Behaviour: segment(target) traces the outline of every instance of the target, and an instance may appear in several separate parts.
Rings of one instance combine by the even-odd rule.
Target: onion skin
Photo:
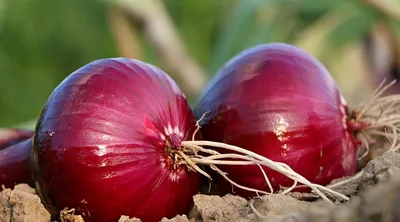
[[[31,174],[31,162],[32,140],[34,131],[26,129],[10,128],[0,128],[0,186],[4,186],[6,188],[13,188],[16,184],[21,183],[26,183],[33,187],[33,184]]]
[[[295,171],[314,183],[325,185],[337,178],[353,175],[356,170],[356,149],[351,130],[347,126],[347,105],[336,83],[324,66],[309,54],[297,47],[282,43],[270,43],[256,46],[248,49],[234,57],[221,69],[203,92],[194,110],[196,118],[209,111],[201,123],[201,131],[203,139],[236,145],[264,156],[273,160],[288,164]],[[225,171],[231,179],[242,185],[261,190],[270,191],[264,178],[258,166],[221,166],[221,170]],[[280,186],[288,187],[294,184],[292,180],[281,174],[263,167],[275,191],[279,190]],[[247,197],[257,195],[252,192],[245,192],[221,180],[219,185],[223,193],[229,193],[234,192],[239,195]],[[308,191],[309,189],[299,190],[297,191]],[[225,150],[218,150],[224,154]]]
[[[4,186],[6,188],[13,188],[17,184],[22,183],[26,183],[33,187],[33,183],[31,175],[31,164],[32,142],[32,138],[29,138],[4,148],[0,150],[0,186]]]
[[[7,128],[0,128],[0,150],[18,143],[30,138],[33,137],[34,131],[32,130],[27,129]]]
[[[64,207],[73,208],[84,217],[85,221],[117,221],[121,215],[136,217],[144,221],[158,221],[165,217],[170,217],[188,212],[192,203],[192,196],[199,191],[199,175],[181,165],[174,169],[172,160],[166,151],[166,139],[171,131],[170,143],[179,147],[180,141],[190,139],[195,129],[195,119],[185,97],[171,78],[161,70],[147,63],[125,58],[112,58],[98,60],[90,63],[68,76],[51,94],[42,112],[35,131],[34,154],[34,177],[37,189],[45,205],[54,215]]]

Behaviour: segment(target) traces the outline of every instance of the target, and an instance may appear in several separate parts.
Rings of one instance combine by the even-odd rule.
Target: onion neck
[[[181,167],[186,167],[187,170],[197,172],[207,177],[207,178],[211,178],[211,176],[194,163],[191,158],[196,155],[196,151],[194,149],[186,147],[181,145],[183,141],[181,140],[179,136],[173,134],[169,134],[166,138],[165,142],[166,152],[168,155],[167,160],[167,164],[169,164],[173,170],[178,170],[183,168]]]
[[[367,127],[367,124],[363,123],[364,122],[357,121],[354,119],[349,119],[346,124],[347,128],[347,132],[349,133],[351,141],[357,146],[361,145],[362,143],[358,138],[358,134],[364,129]]]
[[[165,140],[165,150],[168,155],[167,159],[167,163],[171,166],[173,170],[177,170],[180,165],[182,165],[182,161],[183,159],[179,153],[178,151],[182,150],[181,144],[181,140],[179,136],[175,134],[171,134],[167,136]]]

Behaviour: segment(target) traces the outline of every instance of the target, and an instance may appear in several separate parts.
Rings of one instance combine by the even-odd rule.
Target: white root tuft
[[[368,124],[368,125],[360,130],[357,137],[364,145],[367,149],[363,156],[365,156],[369,151],[371,139],[369,138],[380,137],[385,137],[391,145],[387,150],[394,151],[398,151],[400,147],[400,142],[398,139],[400,132],[400,95],[390,95],[381,97],[381,95],[397,82],[395,80],[385,86],[385,79],[373,93],[368,103],[362,104],[354,109],[356,122]]]
[[[338,197],[344,200],[349,200],[348,197],[340,193],[320,185],[312,183],[302,176],[294,171],[287,165],[283,163],[273,161],[265,157],[245,149],[235,146],[223,143],[208,141],[183,141],[181,145],[189,149],[193,149],[200,153],[200,148],[208,153],[212,153],[207,149],[200,147],[203,146],[207,146],[229,150],[240,154],[231,153],[229,154],[217,154],[201,158],[191,157],[191,161],[196,164],[203,164],[210,165],[213,170],[215,170],[231,183],[239,188],[252,191],[259,193],[268,194],[267,192],[255,190],[251,188],[244,187],[229,179],[226,174],[219,170],[215,165],[256,165],[265,166],[282,174],[293,180],[294,180],[294,185],[287,189],[290,189],[282,192],[287,193],[294,189],[297,185],[298,182],[309,187],[322,198],[331,204],[332,202],[322,191]],[[242,160],[225,160],[234,158]],[[266,174],[263,175],[267,178]]]
[[[362,104],[354,109],[355,115],[355,121],[360,123],[369,124],[358,132],[357,139],[362,142],[363,146],[365,147],[365,151],[359,159],[359,160],[365,158],[369,153],[371,149],[370,143],[374,141],[372,138],[383,137],[390,143],[390,147],[385,149],[380,147],[378,148],[383,150],[381,154],[385,152],[392,151],[399,152],[400,146],[399,136],[400,134],[400,94],[395,95],[383,96],[381,95],[396,83],[396,79],[387,85],[385,85],[386,80],[383,80],[372,95],[368,103]],[[333,188],[341,186],[356,180],[363,174],[363,169],[356,174],[349,178],[327,186],[329,188]]]
[[[202,174],[211,180],[211,177],[204,171],[200,169],[197,165],[208,165],[211,169],[215,171],[234,186],[244,190],[255,192],[258,197],[259,193],[266,195],[274,192],[272,185],[267,175],[261,166],[265,166],[280,173],[281,173],[294,181],[293,185],[290,187],[281,191],[282,194],[286,194],[298,187],[298,183],[304,184],[304,186],[309,187],[323,199],[332,204],[333,203],[322,191],[338,197],[344,200],[349,200],[349,197],[321,185],[312,183],[302,176],[290,168],[287,164],[280,162],[276,162],[248,150],[235,146],[223,143],[208,141],[196,141],[195,136],[200,129],[200,121],[210,112],[205,112],[196,123],[196,128],[192,136],[192,141],[185,141],[181,142],[182,150],[176,153],[184,159],[183,164],[187,164],[192,169]],[[226,173],[219,169],[216,165],[258,165],[270,190],[270,193],[264,191],[243,186],[235,182],[228,177]],[[203,148],[202,146],[208,146],[225,149],[236,152],[237,153],[230,153],[222,154],[212,149]],[[200,155],[199,153],[209,154],[209,156]],[[240,159],[238,160],[230,160],[233,159]]]

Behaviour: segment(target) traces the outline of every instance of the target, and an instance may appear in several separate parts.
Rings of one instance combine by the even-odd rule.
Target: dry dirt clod
[[[320,198],[317,194],[313,193],[307,193],[295,192],[291,192],[287,194],[287,195],[292,197],[298,200],[303,201],[307,201],[309,202],[318,200]],[[347,194],[343,193],[344,194],[346,195]]]
[[[75,209],[68,209],[66,208],[60,212],[60,218],[61,222],[84,222],[84,220],[82,216],[80,215],[75,215]]]
[[[36,193],[34,189],[30,187],[26,184],[20,184],[15,186],[13,190],[9,189],[4,189],[0,194],[0,222],[39,222],[48,222],[51,220],[51,216],[42,203],[39,197]]]
[[[254,206],[260,214],[265,215],[276,215],[289,214],[309,210],[312,205],[312,202],[301,201],[287,195],[277,194],[272,194],[270,195],[266,195],[256,199],[254,199]]]
[[[194,202],[195,206],[192,211],[189,218],[194,218],[198,221],[210,222],[214,221],[223,222],[233,221],[244,222],[259,221],[260,218],[255,214],[259,214],[267,216],[294,213],[309,210],[312,204],[310,202],[300,201],[288,195],[276,194],[266,195],[253,200],[253,205],[257,212],[253,211],[250,202],[240,197],[229,194],[223,197],[204,195],[196,195],[194,198]]]
[[[189,220],[186,215],[178,215],[171,219],[169,219],[164,217],[160,222],[196,222],[193,220]],[[129,218],[129,216],[128,216],[122,215],[118,221],[119,222],[141,222],[141,220],[137,218]]]
[[[194,218],[193,220],[189,220],[186,215],[177,215],[177,216],[171,219],[168,219],[164,217],[160,222],[195,222]]]
[[[351,181],[339,186],[332,188],[335,190],[345,195],[350,197],[355,195],[359,192],[360,186],[363,180],[361,177],[359,177],[355,179],[348,177],[343,177],[345,178],[340,178],[332,181],[330,184],[330,185],[335,184],[344,180],[351,179],[352,179]]]
[[[208,222],[217,221],[221,222],[230,221],[240,221],[236,219],[243,217],[243,215],[247,215],[247,212],[251,209],[247,206],[247,202],[244,198],[232,195],[229,194],[223,197],[212,195],[203,195],[199,194],[199,195],[194,196],[194,206],[192,210],[189,215],[189,218],[195,218],[196,221],[201,221]]]
[[[365,189],[374,185],[378,183],[380,178],[381,179],[386,177],[381,176],[386,174],[388,169],[391,168],[393,169],[398,168],[400,169],[400,154],[396,152],[392,151],[388,151],[383,154],[372,161],[369,162],[364,169],[364,172],[361,178],[362,181],[364,182],[360,184],[360,189]]]
[[[129,218],[129,216],[123,215],[123,217],[122,215],[118,221],[119,222],[141,222],[141,220],[137,218]]]
[[[396,152],[392,151],[388,151],[379,156],[367,163],[360,177],[342,185],[336,187],[333,189],[347,196],[355,196],[369,188],[375,186],[380,183],[383,183],[392,177],[396,172],[400,171],[400,154]],[[335,180],[330,184],[334,184],[342,180],[348,178],[342,178]]]
[[[306,215],[308,221],[325,221],[336,222],[367,221],[378,221],[387,222],[400,221],[398,210],[400,207],[400,175],[395,175],[384,183],[379,183],[379,185],[366,189],[361,195],[356,197],[347,204],[332,207],[320,208],[315,208]],[[321,220],[321,217],[317,216],[321,213],[326,220]]]

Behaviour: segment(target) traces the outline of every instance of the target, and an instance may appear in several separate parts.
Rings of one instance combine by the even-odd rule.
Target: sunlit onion
[[[350,112],[345,100],[335,81],[323,64],[303,50],[291,45],[280,43],[269,43],[260,45],[247,49],[230,60],[216,75],[202,94],[194,111],[197,118],[207,113],[201,123],[201,130],[203,139],[235,145],[263,156],[269,159],[286,164],[298,173],[313,183],[325,185],[337,178],[354,175],[356,169],[357,153],[362,137],[356,137],[357,132],[390,125],[385,119],[372,125],[367,121],[379,107],[388,107],[390,115],[399,123],[399,118],[394,109],[389,108],[390,99],[370,106],[367,113],[365,109]],[[232,180],[244,186],[269,192],[292,186],[294,181],[287,176],[264,166],[263,168],[272,186],[269,186],[265,176],[257,165],[246,166],[226,165],[220,167]],[[232,192],[245,196],[256,196],[254,192],[250,193],[234,187],[225,180],[220,180],[220,188],[225,192]],[[217,149],[222,153],[227,153],[227,150]],[[370,141],[365,140],[364,144],[368,145]]]
[[[163,217],[170,217],[185,213],[190,209],[193,195],[197,193],[199,188],[199,176],[194,172],[189,172],[186,166],[180,165],[171,150],[179,150],[180,141],[191,138],[195,127],[195,120],[185,97],[171,78],[164,72],[152,65],[136,60],[121,58],[95,60],[71,74],[53,91],[44,108],[37,125],[34,140],[34,177],[37,189],[46,207],[55,215],[64,207],[73,208],[84,217],[85,221],[117,221],[121,215],[139,218],[143,221],[158,221]]]

